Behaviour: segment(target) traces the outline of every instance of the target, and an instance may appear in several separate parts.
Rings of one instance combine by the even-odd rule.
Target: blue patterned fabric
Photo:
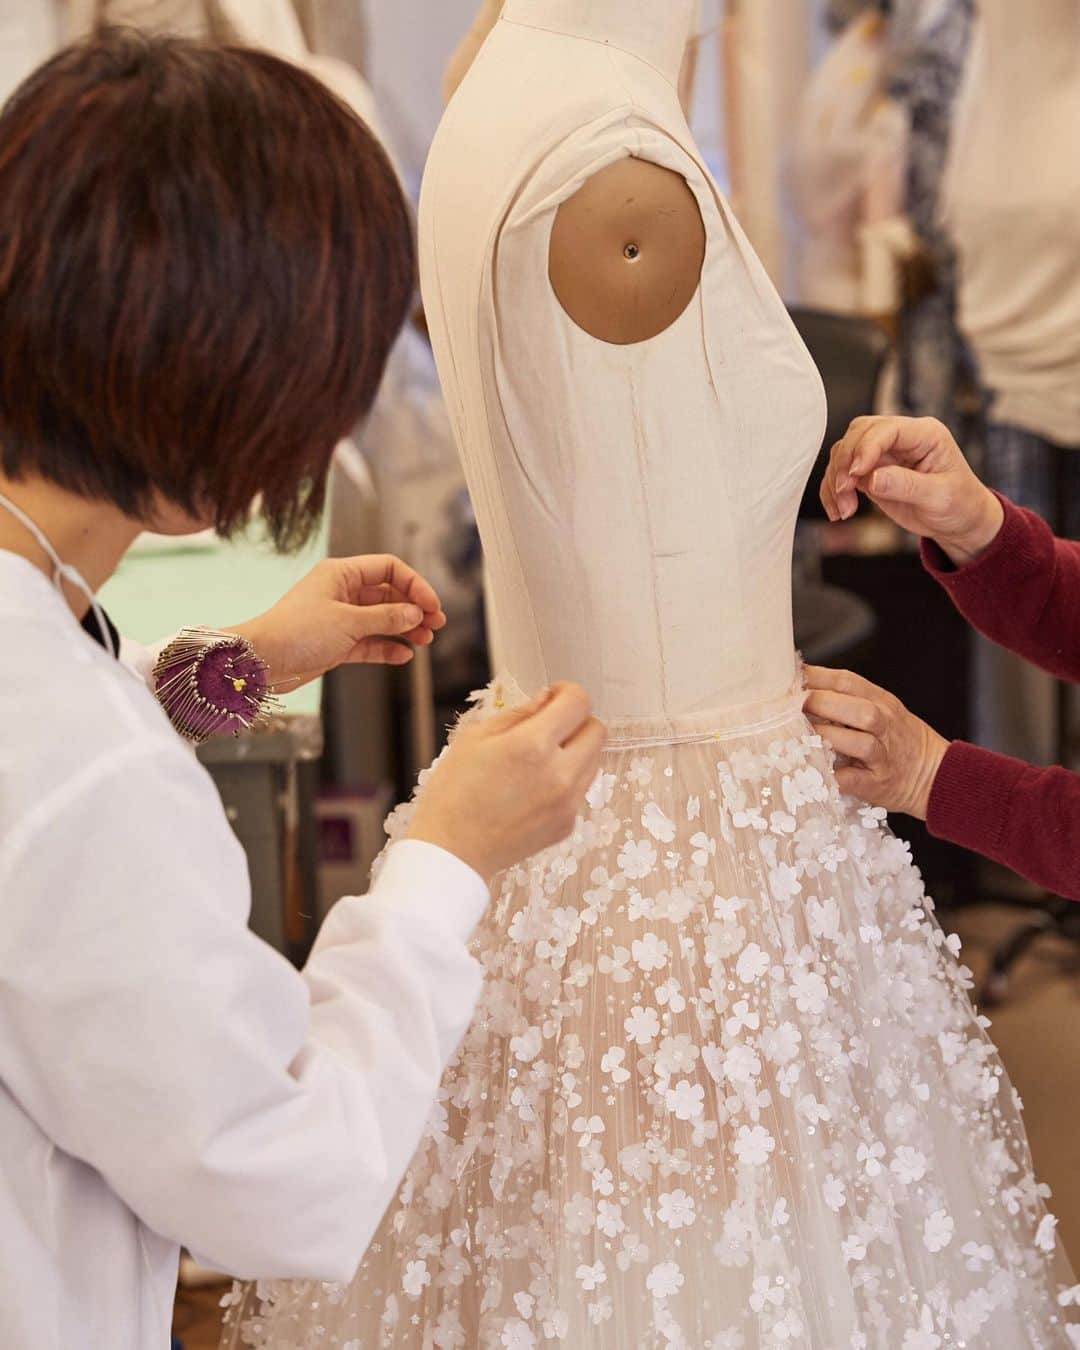
[[[990,422],[985,429],[983,475],[988,483],[1016,503],[1038,513],[1065,537],[1080,538],[1080,454],[1072,450],[1061,450],[1035,433],[1012,425]]]
[[[890,93],[908,112],[911,132],[905,208],[932,264],[937,280],[937,291],[907,306],[900,319],[900,366],[901,400],[904,410],[913,415],[937,417],[956,430],[959,419],[955,403],[958,387],[973,380],[973,361],[956,323],[956,257],[954,247],[940,220],[941,192],[948,154],[953,110],[964,73],[975,13],[975,0],[946,0],[934,22],[919,33],[894,75]]]

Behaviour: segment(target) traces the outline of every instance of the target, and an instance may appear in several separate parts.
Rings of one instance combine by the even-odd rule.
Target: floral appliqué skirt
[[[799,692],[780,702],[710,717],[618,727],[571,840],[505,875],[472,945],[487,974],[484,994],[400,1192],[351,1286],[272,1282],[237,1288],[229,1300],[224,1345],[281,1350],[527,1350],[559,1346],[577,1350],[1022,1350],[1080,1346],[1080,1298],[1033,1171],[1018,1100],[970,997],[958,941],[940,928],[907,847],[888,830],[883,814],[840,796],[830,753],[802,715]],[[391,838],[406,828],[408,806],[390,820]]]

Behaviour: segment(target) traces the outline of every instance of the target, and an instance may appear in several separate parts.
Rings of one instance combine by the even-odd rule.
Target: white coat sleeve
[[[154,668],[160,654],[174,637],[167,638],[151,647],[146,647],[125,636],[121,636],[119,659],[145,683],[152,693],[154,693],[153,674]]]
[[[489,898],[486,886],[468,866],[433,846],[407,841],[393,847],[369,898],[344,900],[333,910],[301,975],[245,926],[250,897],[246,864],[206,772],[164,738],[159,748],[132,747],[91,766],[41,807],[0,877],[5,919],[0,938],[0,1079],[60,1149],[94,1167],[147,1226],[189,1247],[203,1263],[244,1278],[350,1279],[408,1165],[436,1099],[441,1072],[468,1025],[481,987],[481,972],[465,945]]]

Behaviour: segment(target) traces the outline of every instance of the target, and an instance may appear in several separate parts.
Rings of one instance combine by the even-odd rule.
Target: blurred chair
[[[818,496],[833,444],[841,438],[854,417],[874,413],[881,378],[890,350],[889,340],[879,325],[862,318],[793,307],[792,318],[822,376],[828,402],[828,418],[824,440],[799,511],[800,526],[796,544],[793,589],[796,644],[810,664],[850,664],[872,641],[878,624],[873,610],[860,596],[824,583],[813,524],[826,518]]]

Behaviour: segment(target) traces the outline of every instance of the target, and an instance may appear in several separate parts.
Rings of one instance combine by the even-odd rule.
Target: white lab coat
[[[185,1243],[202,1262],[240,1276],[349,1280],[421,1136],[442,1072],[473,1012],[482,977],[465,943],[487,902],[486,886],[464,863],[429,845],[405,842],[393,848],[369,898],[343,901],[332,913],[302,974],[252,935],[246,925],[250,896],[245,860],[208,776],[180,742],[145,684],[86,637],[47,578],[23,560],[0,551],[0,1128],[0,1345],[25,1350],[160,1350],[167,1345],[179,1249]]]

